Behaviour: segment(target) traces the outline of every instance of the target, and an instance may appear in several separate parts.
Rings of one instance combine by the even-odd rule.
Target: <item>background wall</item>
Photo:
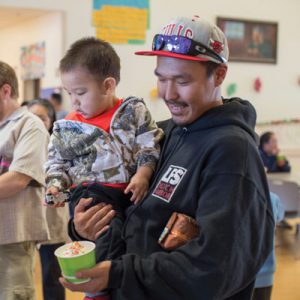
[[[20,23],[0,30],[0,38],[1,42],[0,53],[0,59],[10,64],[13,66],[19,78],[20,90],[20,101],[22,101],[23,89],[23,82],[20,77],[21,73],[20,61],[21,47],[30,45],[45,41],[46,53],[45,77],[41,81],[41,88],[60,86],[60,80],[57,69],[57,63],[63,52],[64,47],[63,44],[63,14],[60,12],[49,12],[37,18]]]
[[[183,2],[178,0],[151,0],[151,19],[146,44],[141,46],[135,45],[114,45],[122,60],[122,78],[118,91],[118,96],[126,96],[132,94],[150,99],[150,92],[156,85],[156,80],[153,74],[156,59],[152,57],[141,57],[133,55],[134,50],[150,49],[153,36],[163,24],[176,15],[184,15],[188,16],[196,14],[214,22],[218,16],[270,21],[279,22],[278,43],[278,57],[276,65],[232,62],[229,65],[229,72],[224,85],[223,93],[226,97],[226,86],[233,82],[237,84],[237,90],[236,95],[249,100],[253,103],[257,110],[259,121],[288,118],[299,118],[300,104],[300,87],[297,83],[300,72],[299,52],[300,46],[300,20],[299,16],[300,6],[300,0],[277,0],[275,5],[273,0],[255,0],[249,1],[227,0],[203,1],[187,0]],[[10,28],[0,32],[1,45],[0,54],[1,59],[17,67],[19,63],[19,44],[25,45],[42,40],[46,40],[47,75],[42,83],[43,88],[55,86],[60,82],[56,72],[59,59],[72,42],[81,37],[94,34],[94,29],[91,25],[92,0],[25,0],[0,0],[0,6],[10,6],[43,9],[56,11],[49,14],[46,21],[37,20]],[[166,119],[169,115],[161,100],[146,100],[156,120]],[[259,76],[262,81],[262,89],[260,93],[256,93],[253,89],[253,80]],[[28,34],[25,35],[25,27]]]

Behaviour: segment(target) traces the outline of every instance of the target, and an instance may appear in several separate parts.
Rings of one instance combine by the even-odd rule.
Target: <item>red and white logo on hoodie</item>
[[[168,169],[164,174],[161,179],[156,186],[152,194],[152,195],[161,199],[169,203],[175,191],[185,174],[187,170],[181,167],[171,165]]]

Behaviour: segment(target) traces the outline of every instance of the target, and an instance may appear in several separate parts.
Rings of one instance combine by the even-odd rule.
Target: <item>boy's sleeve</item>
[[[46,183],[47,187],[53,186],[57,187],[61,191],[68,188],[71,184],[71,179],[66,171],[71,167],[71,162],[63,159],[58,152],[55,146],[60,143],[62,137],[59,133],[54,130],[51,136],[50,141],[48,148],[48,160],[45,165],[46,175]],[[55,130],[55,124],[54,127]]]
[[[134,158],[137,163],[137,167],[144,166],[150,166],[154,171],[160,152],[160,148],[159,143],[163,137],[163,130],[157,127],[156,123],[153,119],[149,111],[143,102],[137,102],[134,109],[136,121],[136,132],[134,152]]]

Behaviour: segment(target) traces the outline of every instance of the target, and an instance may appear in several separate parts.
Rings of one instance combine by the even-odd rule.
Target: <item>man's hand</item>
[[[94,268],[82,270],[76,273],[76,277],[79,278],[91,278],[90,282],[79,284],[75,284],[67,282],[63,277],[59,278],[60,283],[66,288],[72,291],[76,291],[94,293],[101,291],[107,288],[108,286],[108,282],[111,265],[111,261],[103,261],[94,267]]]
[[[111,205],[103,203],[98,204],[86,210],[86,207],[92,202],[92,198],[82,198],[78,204],[75,208],[74,215],[74,220],[73,220],[76,232],[82,237],[90,240],[94,241],[98,236],[109,228],[109,224],[111,220],[116,214]]]

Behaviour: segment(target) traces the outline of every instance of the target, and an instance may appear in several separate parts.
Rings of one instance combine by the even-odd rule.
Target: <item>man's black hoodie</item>
[[[255,110],[249,102],[234,98],[224,100],[224,104],[209,110],[193,123],[185,127],[175,126],[170,120],[160,160],[149,193],[139,205],[130,208],[123,232],[123,238],[126,245],[126,253],[117,260],[113,260],[108,286],[112,289],[112,299],[145,300],[209,300],[234,299],[245,300],[251,299],[250,293],[244,290],[251,285],[258,271],[273,247],[274,224],[265,172],[258,152],[254,127],[256,119]],[[158,239],[173,211],[183,213],[195,218],[200,227],[200,235],[173,251],[168,252],[162,249],[158,243]]]

